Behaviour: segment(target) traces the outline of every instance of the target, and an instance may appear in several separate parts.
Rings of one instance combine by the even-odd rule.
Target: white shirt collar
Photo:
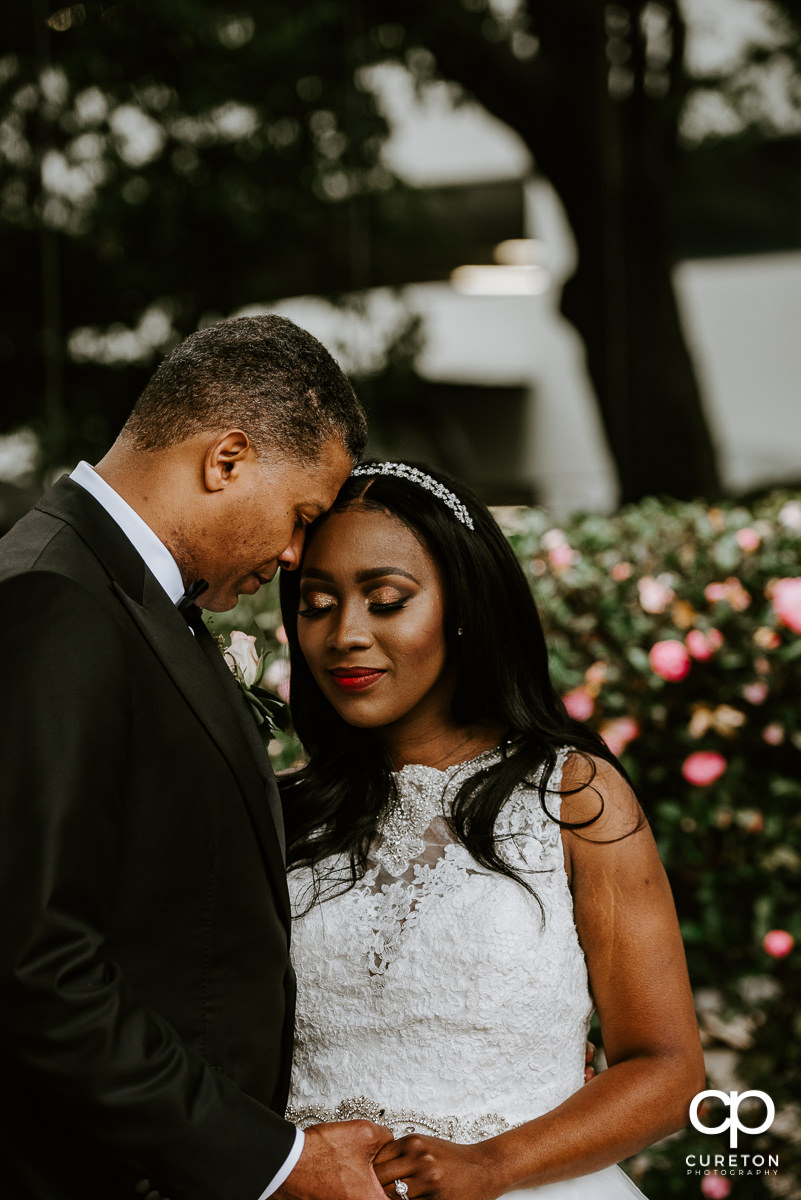
[[[81,460],[69,477],[93,496],[117,524],[140,555],[153,575],[168,595],[173,603],[177,604],[184,594],[184,586],[179,569],[171,553],[139,515],[87,462]]]

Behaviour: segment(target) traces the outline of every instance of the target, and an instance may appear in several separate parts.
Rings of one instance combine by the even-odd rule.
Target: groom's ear
[[[204,457],[203,470],[203,477],[206,490],[212,492],[221,491],[240,480],[243,475],[256,460],[255,452],[246,433],[239,429],[232,429],[219,436],[209,446]]]

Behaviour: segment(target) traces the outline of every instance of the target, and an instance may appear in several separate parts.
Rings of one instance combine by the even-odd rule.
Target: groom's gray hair
[[[301,461],[316,461],[325,443],[335,436],[357,462],[366,444],[366,419],[351,384],[328,350],[318,340],[286,318],[274,315],[261,315],[226,320],[191,334],[168,354],[143,390],[121,432],[136,450],[151,451],[169,447],[200,433],[239,427],[249,435],[258,456],[286,453]]]

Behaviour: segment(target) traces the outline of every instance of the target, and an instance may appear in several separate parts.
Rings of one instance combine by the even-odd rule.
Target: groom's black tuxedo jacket
[[[291,1150],[295,1129],[282,1118],[290,1066],[294,984],[288,957],[289,918],[275,782],[246,705],[222,660],[204,654],[203,629],[197,639],[114,521],[84,489],[64,478],[0,543],[0,626],[4,669],[0,698],[0,1192],[4,1200],[132,1200],[150,1189],[171,1200],[257,1200]]]

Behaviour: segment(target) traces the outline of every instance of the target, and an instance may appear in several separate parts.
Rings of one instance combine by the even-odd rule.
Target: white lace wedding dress
[[[364,1116],[388,1125],[397,1137],[416,1130],[463,1143],[485,1139],[552,1110],[582,1086],[586,1035],[592,1009],[584,957],[576,932],[558,825],[543,812],[538,793],[531,785],[518,788],[502,810],[499,827],[508,863],[526,874],[540,902],[513,880],[482,868],[454,837],[444,816],[460,782],[499,756],[497,749],[445,772],[422,766],[405,766],[396,776],[399,798],[374,846],[366,876],[350,891],[325,899],[333,870],[348,878],[346,859],[325,860],[324,898],[294,921],[292,950],[299,983],[293,1075],[288,1118],[299,1125]],[[642,1194],[617,1166],[576,1179],[510,1194],[550,1200],[626,1200]],[[303,914],[311,896],[311,873],[303,868],[288,875],[294,911]],[[550,786],[559,788],[562,764],[560,758]],[[552,794],[548,808],[559,816],[559,795]]]

